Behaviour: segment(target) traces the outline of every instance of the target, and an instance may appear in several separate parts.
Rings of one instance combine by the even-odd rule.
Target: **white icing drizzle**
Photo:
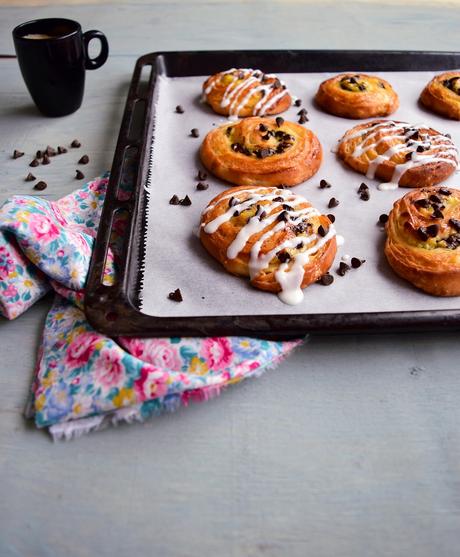
[[[295,226],[311,217],[321,215],[314,207],[295,208],[295,204],[305,203],[305,199],[289,191],[278,189],[265,193],[258,193],[255,189],[239,190],[235,195],[230,193],[220,198],[218,202],[207,207],[204,214],[213,209],[217,204],[225,200],[232,200],[227,211],[206,224],[202,224],[205,233],[211,234],[217,231],[221,225],[231,219],[236,210],[240,213],[251,206],[256,206],[263,201],[269,204],[260,204],[257,211],[239,231],[227,250],[227,257],[234,260],[243,249],[251,238],[276,222],[275,226],[266,231],[251,247],[249,263],[249,278],[253,279],[268,266],[270,262],[277,254],[286,249],[295,248],[301,241],[305,249],[281,264],[275,273],[275,277],[281,288],[279,298],[284,302],[292,305],[300,303],[304,297],[301,287],[304,275],[304,266],[308,263],[310,256],[316,253],[331,239],[337,235],[334,227],[331,223],[324,237],[319,236],[315,233],[310,233],[305,229],[306,236],[297,236],[289,238],[266,253],[261,253],[262,246],[273,235],[289,226]],[[289,209],[284,209],[286,220],[277,221],[281,212],[274,210],[283,205],[290,205]],[[240,200],[241,194],[250,194],[248,198]]]
[[[206,101],[208,96],[220,80],[223,74],[230,74],[236,72],[243,72],[244,78],[238,83],[237,77],[228,84],[224,92],[220,106],[223,108],[229,107],[229,115],[232,119],[236,117],[254,95],[258,95],[262,92],[262,97],[253,108],[252,115],[257,115],[262,116],[266,114],[267,110],[283,97],[290,94],[283,81],[278,80],[283,88],[281,92],[271,96],[270,93],[274,91],[272,87],[273,83],[263,84],[262,78],[276,78],[275,74],[264,74],[259,70],[254,70],[249,68],[243,69],[237,69],[233,68],[218,74],[210,79],[203,93],[202,99]],[[261,84],[254,87],[257,82]]]
[[[384,152],[369,162],[366,177],[370,179],[374,178],[379,165],[390,160],[393,155],[403,152],[411,154],[411,158],[403,163],[395,165],[391,179],[388,183],[383,183],[378,186],[378,190],[392,190],[396,189],[402,176],[407,170],[435,162],[442,162],[450,164],[456,168],[459,162],[458,157],[458,151],[452,141],[447,137],[441,134],[437,135],[431,135],[425,132],[421,132],[422,129],[429,129],[429,125],[421,124],[411,124],[389,120],[372,125],[342,138],[341,142],[355,139],[364,136],[364,140],[356,146],[351,156],[358,158],[370,150],[374,150],[380,145],[388,140],[398,139],[404,141],[388,147]],[[419,147],[424,151],[418,152]],[[411,137],[416,133],[416,138]]]

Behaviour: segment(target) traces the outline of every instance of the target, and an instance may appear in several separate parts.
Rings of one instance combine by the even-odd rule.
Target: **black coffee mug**
[[[14,44],[22,75],[33,100],[40,111],[47,116],[61,116],[73,113],[81,106],[84,91],[85,69],[94,70],[103,65],[107,59],[109,50],[107,39],[101,31],[91,30],[83,33],[79,22],[61,18],[49,18],[26,22],[16,27],[13,31]],[[93,59],[88,56],[88,44],[94,38],[99,39],[101,46],[100,54]]]

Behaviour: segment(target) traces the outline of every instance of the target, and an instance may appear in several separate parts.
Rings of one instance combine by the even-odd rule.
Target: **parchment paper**
[[[393,273],[383,254],[385,234],[377,222],[380,214],[389,212],[394,201],[409,191],[406,187],[393,191],[377,191],[378,181],[369,179],[345,167],[332,151],[345,131],[362,121],[344,119],[323,113],[313,105],[313,97],[321,81],[334,75],[329,73],[281,74],[292,94],[302,99],[302,106],[308,110],[309,123],[304,124],[316,133],[323,147],[323,163],[318,173],[305,183],[295,187],[294,191],[306,197],[319,211],[336,215],[336,231],[346,239],[339,249],[331,271],[335,280],[329,287],[314,284],[306,288],[304,302],[295,306],[285,305],[275,294],[259,291],[250,286],[249,280],[230,275],[205,250],[198,239],[197,232],[201,211],[213,197],[230,186],[208,174],[209,190],[199,191],[195,190],[197,169],[204,169],[198,158],[198,150],[206,133],[215,126],[225,123],[227,119],[214,114],[210,108],[200,102],[201,85],[207,76],[183,78],[161,78],[157,84],[155,137],[151,165],[151,183],[146,185],[150,193],[146,231],[145,269],[141,312],[158,317],[181,316],[375,312],[447,309],[460,308],[460,299],[434,297],[420,291]],[[443,133],[450,133],[456,145],[460,146],[460,124],[425,111],[417,102],[421,90],[436,72],[376,72],[392,84],[400,98],[400,108],[389,118],[415,123],[425,123]],[[346,254],[367,260],[363,266],[340,277],[336,273],[341,257]],[[189,207],[169,205],[169,199],[175,194],[182,198],[187,194],[193,202]],[[356,191],[363,181],[370,187],[370,201],[362,201]],[[300,108],[293,107],[281,116],[287,120],[297,121]],[[182,304],[169,300],[168,293],[180,287],[183,298]],[[453,174],[444,184],[460,187],[459,174]],[[334,209],[327,208],[330,197],[338,198],[340,205]],[[328,189],[318,189],[322,177],[333,185]],[[199,128],[200,138],[190,137],[191,128]],[[181,105],[185,111],[182,115],[175,112],[176,105]]]

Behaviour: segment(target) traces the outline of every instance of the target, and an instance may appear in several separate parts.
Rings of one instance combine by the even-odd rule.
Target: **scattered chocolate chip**
[[[268,129],[262,122],[259,126],[259,131],[264,132],[266,132]]]
[[[75,178],[80,180],[84,178],[84,174],[79,170],[77,168]]]
[[[259,221],[263,220],[267,215],[267,213],[264,209],[259,215]]]
[[[384,224],[388,221],[389,217],[387,214],[382,214],[379,216],[378,223],[380,224]]]
[[[281,117],[277,117],[276,120],[276,124],[279,128],[280,127],[283,125],[284,121],[285,120]]]
[[[416,151],[420,153],[426,151],[430,149],[430,146],[424,147],[426,146],[420,145],[418,146],[417,147]]]
[[[79,159],[78,163],[81,164],[88,164],[89,160],[89,159],[88,155],[84,155]]]
[[[334,279],[334,278],[331,274],[327,273],[323,275],[317,280],[317,283],[327,286],[333,283]]]
[[[317,230],[317,232],[321,237],[325,237],[328,232],[327,228],[326,230],[322,225],[320,225]]]
[[[50,146],[47,146],[46,150],[45,152],[48,157],[51,157],[56,155],[56,150]]]
[[[277,220],[280,221],[287,221],[288,215],[287,211],[283,210],[278,215]]]
[[[333,208],[338,206],[339,205],[339,201],[335,198],[334,197],[330,199],[328,203],[328,208]]]
[[[169,293],[168,296],[169,299],[176,302],[182,302],[183,300],[183,298],[180,290],[179,288],[174,291]]]
[[[196,189],[199,191],[203,191],[208,189],[209,188],[209,184],[202,182],[198,182],[196,186]]]
[[[441,210],[437,208],[435,208],[431,216],[433,218],[440,219],[444,218],[444,216]]]
[[[43,156],[42,160],[42,164],[45,165],[51,164],[49,163],[51,162],[49,156],[45,153]]]
[[[43,156],[43,152],[41,150],[37,150],[36,154],[36,158],[39,159],[41,159]]]
[[[419,208],[427,208],[431,205],[430,204],[428,200],[429,199],[424,198],[414,201],[414,205],[415,205]]]
[[[370,192],[367,190],[365,190],[360,193],[360,199],[364,201],[368,201],[370,198]]]
[[[307,110],[304,108],[303,108],[296,114],[299,116],[305,115],[307,114]]]
[[[232,216],[235,217],[236,217],[240,216],[240,212],[237,210],[235,210]]]
[[[339,269],[338,267],[337,273],[339,276],[343,276],[350,270],[350,266],[346,263],[342,261],[339,264]]]
[[[439,191],[439,193],[445,196],[449,196],[453,193],[448,189],[446,188],[441,188],[437,191]]]
[[[352,257],[350,263],[351,263],[351,267],[355,269],[359,268],[365,261],[355,257]]]
[[[34,185],[34,189],[40,191],[41,191],[47,188],[47,183],[43,181],[39,181]]]
[[[325,180],[321,178],[319,186],[320,188],[321,189],[331,188],[331,184]]]
[[[335,215],[331,214],[327,214],[326,216],[327,216],[331,223],[334,223],[336,219]]]
[[[425,241],[428,239],[428,235],[425,227],[419,227],[421,228],[417,229],[417,233],[418,235],[421,240]]]
[[[183,206],[190,206],[192,204],[191,200],[187,194],[184,198],[179,201],[179,204]]]
[[[438,203],[441,204],[442,202],[442,201],[438,196],[433,194],[434,195],[430,195],[429,200],[434,203]]]
[[[229,207],[232,207],[239,203],[239,200],[236,198],[232,196],[229,201]]]
[[[460,220],[452,218],[449,221],[449,225],[454,228],[457,232],[460,232]]]
[[[29,165],[31,167],[36,167],[40,164],[38,159],[34,159],[34,161],[33,159]]]
[[[364,191],[368,191],[369,189],[369,188],[365,183],[361,183],[357,191],[359,192],[357,193],[362,193]]]
[[[207,176],[208,176],[207,173],[201,170],[199,170],[196,178],[198,181],[202,181],[206,180]]]
[[[302,103],[301,99],[296,99],[294,103],[294,106],[299,107],[300,107]]]
[[[438,225],[434,224],[433,225],[429,225],[426,229],[426,232],[429,237],[436,237],[438,233],[439,229]]]
[[[307,116],[305,115],[301,115],[299,118],[298,123],[300,124],[304,124],[309,121]]]
[[[274,198],[273,197],[273,202],[277,202],[275,203],[281,202],[285,199],[282,198],[284,197],[278,196]]]
[[[289,261],[291,258],[290,254],[288,252],[284,251],[277,255],[278,258],[281,263],[285,263]]]
[[[191,136],[195,138],[198,138],[199,136],[199,130],[197,128],[193,128],[190,133]]]
[[[36,177],[30,173],[26,176],[25,181],[29,182],[31,181],[35,181],[36,179]]]
[[[70,146],[73,148],[80,148],[81,146],[81,144],[79,140],[75,139],[72,141]]]
[[[67,149],[66,148],[62,146],[58,146],[57,148],[57,152],[58,154],[62,154],[67,153]]]
[[[296,249],[300,249],[299,250],[303,248],[304,247],[304,243],[302,241],[300,242],[296,245]]]
[[[177,105],[175,109],[175,112],[180,114],[184,113],[184,109],[181,105]]]
[[[169,201],[169,204],[174,205],[179,205],[180,200],[178,196],[177,195],[173,195]]]
[[[413,152],[409,152],[405,154],[405,160],[408,161],[412,159]]]
[[[13,154],[12,158],[15,159],[22,157],[24,154],[25,153],[15,149],[13,153]]]

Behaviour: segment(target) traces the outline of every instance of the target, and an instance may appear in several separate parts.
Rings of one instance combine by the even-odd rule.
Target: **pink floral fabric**
[[[84,286],[108,179],[106,175],[87,184],[81,189],[53,203],[33,196],[14,196],[0,207],[0,313],[9,319],[14,319],[52,288],[56,293],[56,298],[47,316],[28,411],[38,427],[48,427],[55,437],[70,437],[120,420],[131,421],[176,408],[193,400],[204,400],[219,393],[223,387],[260,373],[286,356],[301,341],[277,342],[242,337],[145,339],[131,338],[110,338],[92,329],[83,312]],[[115,263],[112,256],[113,265],[107,271],[108,281],[115,272]]]

